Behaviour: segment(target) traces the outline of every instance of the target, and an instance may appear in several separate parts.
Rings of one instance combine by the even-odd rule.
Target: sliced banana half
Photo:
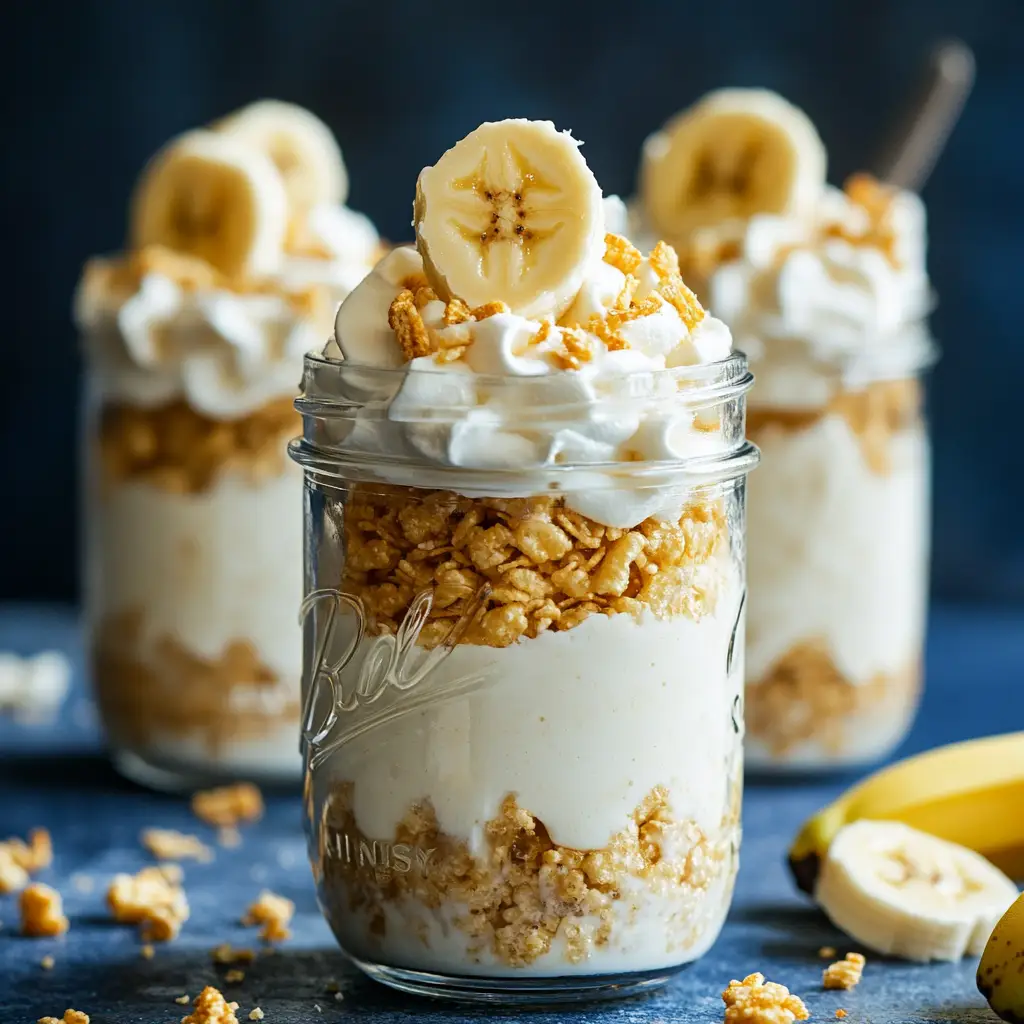
[[[696,229],[762,213],[798,216],[811,212],[825,189],[827,158],[825,148],[811,120],[800,110],[770,90],[728,89],[712,92],[647,139],[642,150],[641,194],[646,213],[656,232],[675,241],[685,240]]]
[[[277,166],[284,179],[293,216],[322,204],[342,205],[348,196],[348,177],[340,149],[330,128],[311,112],[297,105],[275,100],[263,100],[250,105],[216,123],[215,130],[230,134],[267,153]]]
[[[483,124],[419,174],[414,212],[417,246],[434,289],[445,299],[459,297],[472,306],[502,299],[515,312],[528,317],[561,314],[572,302],[589,270],[602,259],[604,251],[604,211],[600,187],[579,151],[579,143],[567,132],[559,132],[551,122],[514,119]]]
[[[268,156],[233,137],[199,129],[176,138],[154,156],[144,170],[134,192],[130,212],[132,246],[139,248],[154,244],[202,258],[229,277],[256,276],[274,271],[280,265],[288,219],[287,198],[281,176]]]
[[[820,871],[815,897],[834,924],[860,943],[877,952],[916,961],[957,960],[967,954],[980,955],[997,921],[1018,896],[1017,888],[1009,878],[976,852],[917,830],[900,822],[863,820],[843,827],[834,838]]]

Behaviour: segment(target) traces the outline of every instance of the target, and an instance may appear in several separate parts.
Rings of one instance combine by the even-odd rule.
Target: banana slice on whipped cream
[[[674,241],[683,241],[698,229],[762,213],[801,217],[813,210],[825,190],[827,158],[825,148],[812,122],[801,110],[768,90],[729,88],[712,92],[647,139],[643,148],[640,182],[641,199],[648,219],[655,232]]]
[[[282,178],[269,156],[233,136],[195,129],[171,141],[151,159],[141,175],[132,198],[130,214],[131,243],[136,250],[155,245],[199,257],[230,278],[261,275],[274,271],[281,263],[288,222],[288,200]]]
[[[857,941],[877,952],[923,962],[937,960],[950,961],[981,953],[995,924],[1019,894],[1014,883],[991,863],[973,851],[895,821],[860,820],[842,828],[831,843],[820,870],[814,896],[834,924]]]
[[[569,132],[559,132],[551,122],[513,119],[482,124],[419,174],[413,215],[417,244],[427,276],[438,295],[447,300],[456,297],[475,307],[500,296],[514,313],[527,317],[558,316],[571,305],[587,274],[603,258],[605,225],[602,191]]]
[[[215,131],[231,136],[267,154],[277,167],[284,180],[292,215],[296,217],[318,205],[343,205],[348,196],[348,177],[341,151],[330,128],[312,113],[303,107],[277,100],[264,100],[249,105],[217,122],[212,126]]]

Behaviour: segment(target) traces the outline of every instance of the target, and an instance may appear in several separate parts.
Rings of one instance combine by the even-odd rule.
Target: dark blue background
[[[955,33],[975,47],[979,68],[977,90],[925,195],[931,213],[931,269],[942,301],[934,323],[945,354],[931,381],[936,447],[934,586],[943,597],[1024,601],[1023,462],[1019,448],[1024,306],[1024,4],[1018,0],[843,0],[539,3],[389,2],[99,0],[4,4],[0,20],[0,55],[7,115],[3,163],[3,237],[8,253],[4,336],[0,344],[0,598],[71,598],[76,590],[76,409],[80,367],[69,317],[70,298],[81,263],[89,254],[117,249],[124,235],[126,199],[143,161],[170,136],[264,95],[294,100],[315,109],[337,132],[350,170],[353,206],[368,212],[391,239],[407,239],[414,176],[481,120],[513,115],[550,118],[586,141],[585,154],[607,192],[630,193],[643,136],[709,88],[729,84],[771,86],[808,110],[827,143],[834,182],[870,160],[934,40]]]

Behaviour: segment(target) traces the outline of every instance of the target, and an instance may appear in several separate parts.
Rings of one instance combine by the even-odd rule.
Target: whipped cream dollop
[[[118,260],[97,260],[88,266],[75,294],[74,313],[101,398],[150,408],[182,396],[195,410],[213,418],[228,419],[246,416],[271,400],[296,393],[304,354],[320,346],[334,309],[367,274],[380,250],[380,239],[370,219],[342,205],[321,205],[308,211],[306,235],[310,241],[300,253],[285,253],[275,274],[241,292],[221,281],[198,282],[176,272],[174,260],[153,260],[139,276],[119,271]]]
[[[428,465],[474,470],[517,471],[517,491],[524,496],[541,493],[551,484],[541,470],[553,467],[596,467],[584,475],[588,486],[575,488],[564,498],[570,507],[609,526],[630,527],[647,517],[678,518],[685,495],[671,488],[633,485],[621,468],[624,463],[674,461],[724,451],[717,410],[699,409],[685,402],[687,368],[727,359],[733,346],[727,325],[703,311],[674,270],[674,253],[664,246],[646,258],[632,250],[623,269],[610,244],[605,260],[590,267],[572,305],[556,319],[527,319],[496,303],[458,317],[456,303],[445,303],[428,288],[418,251],[405,246],[388,253],[341,305],[325,354],[356,365],[401,371],[402,377],[382,416],[371,401],[353,419],[341,443],[348,449],[383,456],[378,471],[387,478],[389,457],[412,459]],[[418,296],[414,319],[429,339],[429,353],[411,356],[403,350],[393,312],[402,292]]]
[[[928,345],[924,320],[932,301],[926,266],[926,215],[919,196],[862,181],[859,191],[826,187],[813,217],[804,220],[763,214],[697,231],[687,247],[687,257],[697,264],[711,263],[700,290],[713,309],[731,328],[736,346],[748,354],[757,379],[751,402],[810,406],[827,400],[831,386],[821,376],[822,368],[871,374],[870,366],[906,360],[908,348]],[[871,202],[857,201],[865,189],[870,189]]]

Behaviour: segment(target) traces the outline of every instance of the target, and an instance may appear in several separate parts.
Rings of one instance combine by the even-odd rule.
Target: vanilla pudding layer
[[[295,621],[301,596],[302,523],[300,470],[283,462],[279,474],[256,481],[241,469],[221,472],[200,491],[175,493],[145,479],[108,480],[91,496],[87,607],[95,640],[99,697],[114,735],[135,749],[180,761],[229,767],[297,771],[299,763],[295,740],[301,667],[301,633]]]
[[[793,714],[821,714],[818,742],[813,721],[798,744],[783,743],[779,737],[789,734],[776,696],[773,714],[750,714],[747,756],[756,762],[863,760],[881,752],[897,738],[915,706],[926,606],[930,453],[924,422],[917,415],[889,433],[870,421],[859,432],[849,415],[831,411],[794,430],[770,422],[750,433],[762,452],[762,467],[750,479],[750,510],[748,520],[750,597],[747,642],[748,710],[764,696],[755,688],[784,677],[799,703],[797,676],[810,687],[809,675],[819,672],[822,688],[862,687],[862,695],[844,697],[831,712],[849,716],[849,728],[857,733],[837,741],[835,725],[822,706],[791,708]],[[868,703],[885,714],[871,715]]]
[[[719,581],[713,610],[694,618],[594,614],[569,631],[549,631],[503,649],[461,642],[411,691],[351,713],[345,738],[313,778],[324,809],[316,850],[324,906],[343,946],[358,957],[405,967],[453,973],[553,975],[651,969],[695,959],[712,943],[724,919],[736,866],[740,773],[742,656],[741,587],[728,553],[713,563]],[[606,860],[605,869],[566,879],[556,865],[590,850]],[[636,828],[659,846],[660,870],[641,856]],[[510,799],[514,822],[511,857],[501,839]],[[535,870],[513,851],[539,842]],[[360,857],[361,841],[377,852],[376,866]],[[652,803],[658,806],[652,833],[643,826]],[[362,722],[375,717],[378,724],[359,735]],[[365,639],[355,664],[371,652]]]

